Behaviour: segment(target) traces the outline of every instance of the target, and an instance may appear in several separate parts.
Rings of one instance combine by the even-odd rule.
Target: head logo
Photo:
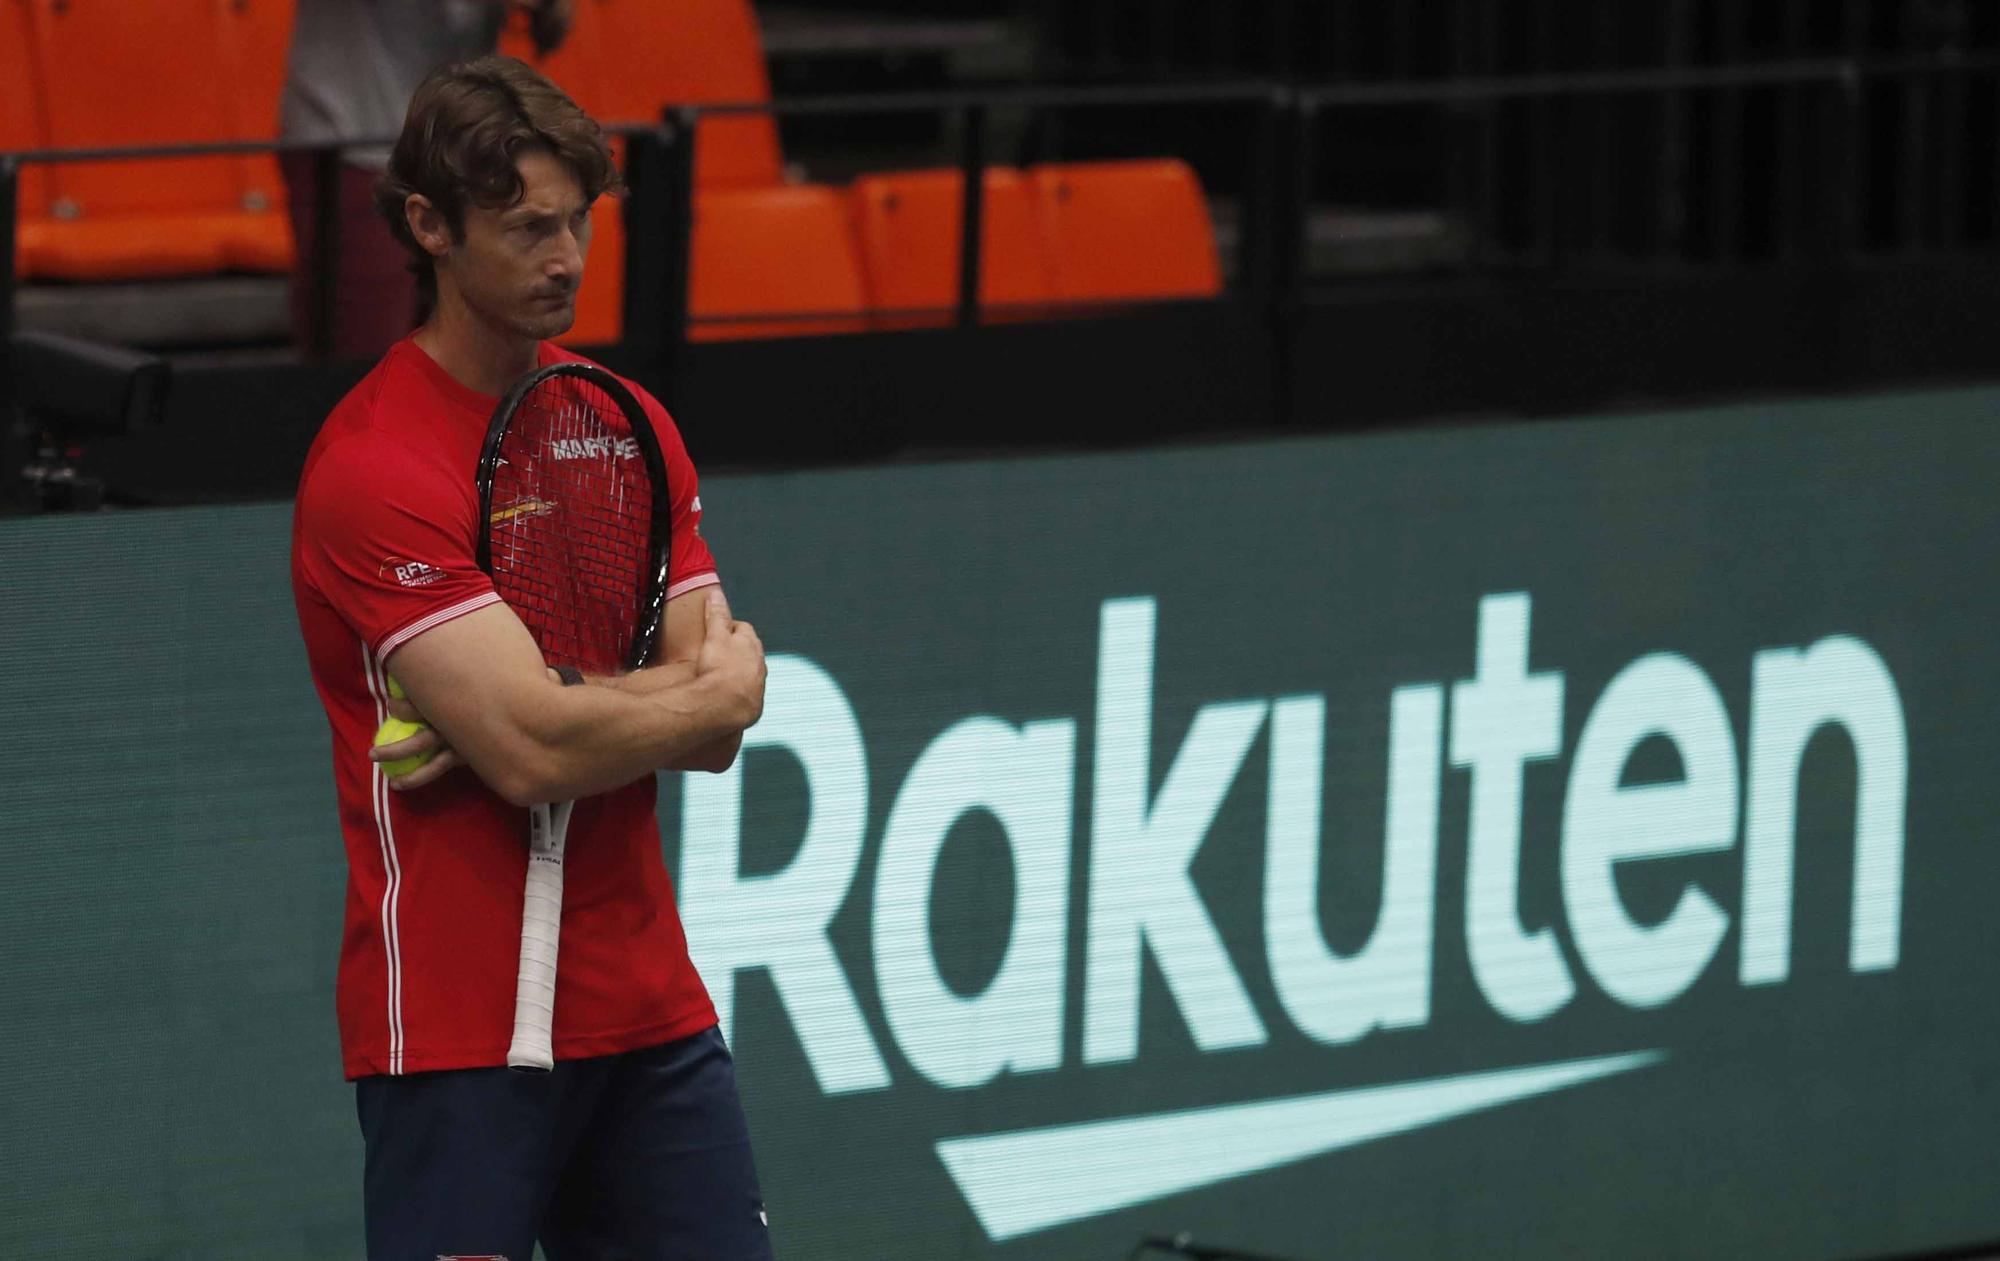
[[[552,457],[557,461],[579,459],[609,459],[630,460],[638,457],[638,445],[635,439],[604,436],[552,439],[550,445]]]
[[[1329,710],[1326,695],[1244,696],[1201,704],[1163,771],[1154,765],[1156,603],[1150,596],[1105,601],[1099,613],[1094,704],[1085,719],[966,716],[936,735],[897,788],[867,865],[870,762],[854,707],[832,675],[802,656],[772,656],[764,715],[743,746],[782,749],[803,769],[809,807],[797,855],[780,871],[743,873],[744,766],[684,779],[681,902],[689,944],[729,1032],[738,970],[765,970],[824,1095],[863,1094],[895,1085],[875,1029],[884,1028],[910,1069],[938,1090],[977,1090],[1003,1076],[1108,1070],[1140,1060],[1141,992],[1165,994],[1201,1055],[1267,1047],[1278,1022],[1324,1048],[1431,1025],[1438,961],[1462,957],[1481,1010],[1452,1014],[1506,1027],[1545,1022],[1585,992],[1611,1014],[1669,1007],[1704,977],[1754,992],[1790,978],[1801,768],[1815,735],[1833,728],[1852,746],[1852,880],[1843,928],[1848,972],[1879,973],[1899,966],[1909,748],[1902,698],[1883,657],[1851,634],[1753,651],[1745,714],[1733,717],[1706,669],[1682,653],[1654,650],[1624,664],[1593,699],[1566,691],[1566,672],[1530,664],[1531,595],[1514,590],[1480,600],[1467,677],[1401,683],[1386,696],[1386,737],[1335,726],[1342,739],[1375,738],[1386,766],[1379,910],[1371,935],[1348,952],[1333,946],[1321,920],[1321,848],[1355,842],[1321,833]],[[1304,1094],[939,1139],[933,1149],[991,1239],[1000,1241],[1668,1062],[1666,1050],[1642,1048]],[[961,993],[939,965],[931,896],[948,833],[975,810],[998,822],[1014,874],[1005,950],[982,990]],[[1266,750],[1261,837],[1231,834],[1232,847],[1261,846],[1260,935],[1269,987],[1253,996],[1196,882],[1196,860],[1233,786],[1258,747]],[[1733,852],[1741,868],[1740,895],[1724,898],[1669,869],[1665,912],[1637,911],[1621,891],[1620,872],[1663,859]],[[873,958],[881,1025],[867,1019],[829,927],[858,891]],[[1679,770],[1667,779],[1632,783],[1625,774],[1641,745],[1672,746]],[[1524,835],[1524,783],[1560,789],[1560,816]],[[1549,879],[1557,924],[1536,924],[1523,913],[1525,881]],[[1076,818],[1079,735],[1090,740],[1087,833]],[[1464,799],[1463,850],[1439,844],[1446,801]],[[1463,926],[1463,954],[1437,950],[1440,917]],[[1463,878],[1439,879],[1440,856],[1462,854]],[[1565,728],[1565,701],[1583,701],[1581,728]],[[1132,1151],[1185,1152],[1173,1161],[1132,1161]],[[1439,908],[1440,888],[1462,890],[1463,906]],[[1141,986],[1148,956],[1164,991]],[[1462,798],[1442,791],[1452,775],[1465,777]],[[1531,844],[1556,862],[1525,862]]]
[[[378,578],[393,577],[402,587],[417,587],[426,586],[442,579],[445,575],[443,571],[425,563],[398,556],[391,556],[384,559],[378,567]]]

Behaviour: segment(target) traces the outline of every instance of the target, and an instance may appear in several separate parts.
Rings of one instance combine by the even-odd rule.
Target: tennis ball
[[[405,739],[427,728],[423,724],[390,717],[385,719],[375,734],[373,745],[378,747]],[[429,761],[436,754],[434,750],[416,756],[380,763],[381,769],[386,776],[393,778],[411,773]]]
[[[391,699],[406,699],[406,695],[399,682],[392,676],[388,676],[388,694]]]

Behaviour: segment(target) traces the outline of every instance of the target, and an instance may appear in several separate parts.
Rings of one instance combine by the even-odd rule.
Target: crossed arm
[[[370,753],[377,762],[438,750],[431,762],[389,782],[400,791],[414,790],[465,764],[508,801],[521,805],[575,799],[616,788],[660,769],[724,770],[733,762],[744,730],[761,715],[765,670],[761,643],[749,623],[733,621],[718,586],[683,594],[666,606],[657,665],[616,678],[590,678],[587,686],[564,688],[548,670],[529,632],[504,604],[494,604],[433,628],[398,648],[385,663],[410,700],[389,704],[396,716],[427,723],[430,729]]]

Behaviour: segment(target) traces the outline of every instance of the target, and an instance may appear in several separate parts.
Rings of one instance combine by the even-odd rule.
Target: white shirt
[[[288,75],[281,107],[281,133],[286,140],[313,142],[392,138],[400,132],[413,91],[437,65],[493,52],[506,14],[505,0],[297,0]],[[366,159],[378,164],[386,160],[386,149]]]

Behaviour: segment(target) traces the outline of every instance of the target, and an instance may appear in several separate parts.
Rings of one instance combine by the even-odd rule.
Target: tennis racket
[[[497,591],[532,633],[549,666],[606,675],[641,668],[651,657],[664,610],[668,577],[671,507],[664,461],[652,426],[632,394],[611,374],[592,364],[564,363],[537,370],[514,386],[500,402],[490,422],[477,472],[480,519],[485,523],[475,556]],[[532,806],[519,970],[509,1068],[547,1072],[553,1068],[552,1038],[566,833],[574,801]]]

